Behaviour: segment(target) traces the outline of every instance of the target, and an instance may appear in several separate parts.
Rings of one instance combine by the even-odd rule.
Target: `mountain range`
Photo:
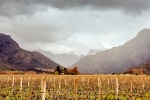
[[[119,73],[124,72],[139,71],[145,74],[149,74],[150,72],[150,38],[149,40],[150,34],[150,29],[143,29],[138,33],[136,37],[128,41],[124,44],[121,46],[111,48],[113,49],[102,50],[104,51],[98,50],[91,50],[88,54],[87,56],[82,55],[78,56],[74,54],[70,53],[71,54],[54,54],[50,52],[40,51],[39,52],[35,51],[31,52],[32,51],[23,50],[23,49],[19,47],[18,43],[12,39],[9,35],[7,35],[0,33],[0,70],[36,70],[41,68],[42,69],[50,69],[48,70],[55,69],[58,65],[62,68],[65,68],[60,65],[67,67],[71,65],[70,69],[71,67],[77,66],[80,73],[95,74],[102,74]]]
[[[38,50],[38,51],[46,56],[52,60],[56,62],[65,67],[68,67],[72,65],[78,61],[83,57],[86,55],[84,55],[80,54],[82,55],[77,55],[73,53],[70,53],[66,54],[68,53],[58,54],[53,54],[52,52],[48,51]]]
[[[150,34],[150,29],[144,29],[140,31],[135,38],[132,39],[121,46],[115,47],[114,48],[103,51],[94,55],[89,55],[84,57],[80,60],[70,67],[77,66],[80,72],[83,73],[97,74],[102,73],[118,73],[123,72],[134,66],[137,66],[143,62],[150,58],[150,38],[149,40]]]
[[[49,51],[38,50],[38,51],[46,56],[55,62],[65,67],[68,67],[72,65],[78,61],[86,55],[81,54],[79,55],[78,55],[74,53],[67,53],[59,54],[55,54]],[[102,50],[90,50],[87,55],[93,55],[99,52],[104,51],[104,49]]]
[[[62,69],[63,67],[53,61],[42,54],[36,51],[33,51],[33,52],[21,49],[16,41],[15,41],[8,35],[7,35],[0,33],[0,59],[1,65],[0,63],[1,69],[5,69],[1,67],[4,66],[4,63],[10,64],[12,67],[12,65],[15,66],[19,66],[14,68],[17,68],[15,69],[22,70],[36,70],[37,68],[48,69],[54,69],[58,66],[60,66]],[[9,68],[11,67],[8,64]]]

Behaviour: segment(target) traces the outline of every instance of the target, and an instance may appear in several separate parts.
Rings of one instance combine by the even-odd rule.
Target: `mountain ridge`
[[[111,49],[106,50],[96,54],[96,55],[89,55],[84,57],[76,63],[70,67],[77,66],[80,71],[80,72],[85,73],[95,74],[104,73],[116,73],[123,72],[128,69],[132,67],[132,66],[136,66],[144,61],[150,57],[150,39],[147,37],[150,37],[150,29],[142,29],[137,35],[137,36],[124,44],[122,46],[114,47]]]
[[[1,33],[0,36],[0,61],[9,63],[13,65],[15,65],[21,67],[19,68],[23,70],[32,69],[41,68],[54,69],[58,66],[61,66],[59,67],[63,68],[62,66],[56,63],[50,59],[40,53],[35,51],[31,52],[31,51],[24,50],[20,48],[18,43],[12,39],[10,35],[6,35]]]

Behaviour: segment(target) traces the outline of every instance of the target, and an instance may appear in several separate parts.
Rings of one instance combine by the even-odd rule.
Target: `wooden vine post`
[[[54,88],[56,88],[56,77],[54,77]]]
[[[119,87],[118,78],[116,78],[116,100],[118,100],[119,91]]]
[[[22,100],[22,81],[23,79],[21,75],[20,77],[20,88],[21,96],[21,100]]]
[[[20,77],[20,91],[22,91],[22,79],[23,79],[21,75]]]
[[[130,100],[132,100],[132,90],[133,84],[131,79],[130,84]]]
[[[108,77],[108,86],[109,88],[110,81]]]
[[[8,75],[7,83],[9,86],[10,77]]]
[[[13,75],[12,82],[12,92],[13,94],[14,82],[14,77]]]
[[[142,88],[144,91],[145,86],[144,79],[142,81]]]
[[[29,88],[30,80],[30,75],[28,78],[28,86]]]
[[[82,77],[82,82],[84,87],[84,77]]]
[[[45,100],[46,92],[46,78],[45,80],[43,76],[41,82],[42,97],[42,100]]]
[[[59,77],[59,95],[60,95],[61,83],[61,77]]]
[[[77,79],[74,79],[74,100],[77,100]]]
[[[103,99],[102,98],[101,93],[102,95],[101,90],[101,84],[100,77],[98,77],[98,83],[99,95],[99,100]]]
[[[89,85],[89,77],[88,79],[88,87]]]
[[[65,87],[66,85],[66,77],[65,79]]]

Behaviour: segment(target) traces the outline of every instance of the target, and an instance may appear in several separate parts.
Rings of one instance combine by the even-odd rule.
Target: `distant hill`
[[[60,64],[65,67],[68,67],[72,65],[78,61],[83,57],[85,56],[83,55],[77,55],[72,53],[66,54],[68,53],[60,54],[54,54],[48,51],[44,51],[40,50],[38,51],[40,52],[52,60]]]
[[[0,33],[0,61],[2,62],[6,62],[13,65],[18,66],[19,66],[19,69],[26,70],[31,70],[29,69],[33,70],[37,68],[54,69],[58,66],[61,66],[40,53],[35,51],[33,52],[21,49],[16,41],[15,41],[8,35],[7,35]]]
[[[95,74],[98,73],[116,73],[123,72],[128,69],[132,67],[132,66],[136,66],[148,59],[150,56],[150,38],[149,40],[150,34],[150,29],[145,29],[141,31],[140,31],[137,36],[124,44],[124,45],[117,47],[111,48],[113,49],[106,50],[96,54],[97,55],[89,55],[84,57],[76,63],[70,67],[77,66],[80,72],[83,73]]]

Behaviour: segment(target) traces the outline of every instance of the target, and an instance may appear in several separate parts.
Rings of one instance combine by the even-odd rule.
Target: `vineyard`
[[[3,75],[5,76],[0,76],[0,100],[150,100],[150,76],[142,75],[90,75],[79,75],[75,76],[75,75],[45,75],[41,76],[39,75],[35,76],[31,75],[30,76],[24,75],[13,76],[9,75],[10,76]]]

